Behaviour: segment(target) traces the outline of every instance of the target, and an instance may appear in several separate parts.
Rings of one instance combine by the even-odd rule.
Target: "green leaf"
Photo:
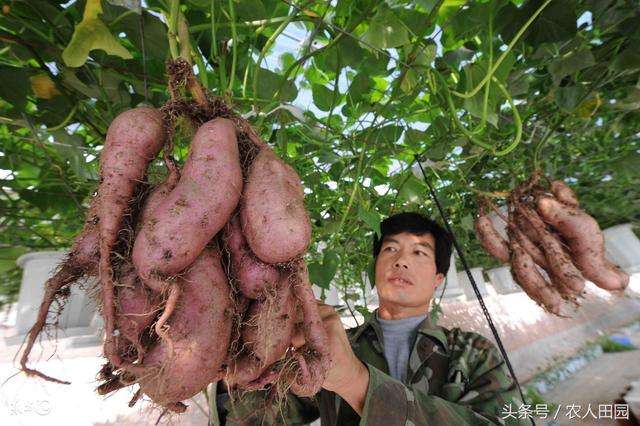
[[[284,77],[272,71],[265,68],[260,68],[258,75],[257,94],[260,99],[265,99],[269,100],[273,99],[279,89],[282,87],[279,93],[278,99],[283,102],[289,102],[294,100],[297,96],[297,88],[292,80],[284,81]]]
[[[365,321],[369,320],[372,314],[368,309],[368,308],[364,306],[357,305],[353,308],[364,317]]]
[[[30,89],[29,72],[16,67],[6,66],[0,66],[0,80],[3,82],[0,85],[0,97],[14,106],[17,110],[23,110],[27,101],[27,95]]]
[[[376,280],[375,275],[375,264],[376,262],[374,258],[370,258],[368,262],[367,263],[366,272],[370,283],[372,288],[375,287]]]
[[[421,203],[425,198],[425,188],[423,182],[415,177],[409,170],[410,176],[406,180],[402,186],[398,195],[398,199],[413,203]]]
[[[442,41],[443,47],[447,50],[460,46],[465,41],[476,37],[481,34],[486,27],[491,15],[495,15],[502,6],[501,2],[490,1],[485,3],[475,2],[471,2],[467,8],[458,10],[447,23],[449,30],[444,32]]]
[[[463,69],[465,74],[465,90],[468,92],[475,88],[485,77],[488,72],[488,65],[485,59],[465,66]],[[489,94],[487,101],[487,121],[495,126],[498,126],[498,106],[506,99],[494,81],[490,81]],[[467,111],[476,117],[482,118],[484,111],[485,86],[472,97],[464,100],[464,106]],[[514,56],[510,53],[497,69],[494,75],[498,80],[504,83],[508,76],[515,62]]]
[[[0,250],[0,273],[4,273],[8,271],[17,267],[16,262],[17,258],[29,251],[25,248],[21,247],[2,247]]]
[[[263,3],[259,0],[234,0],[234,8],[237,16],[239,20],[246,21],[251,21],[260,20],[268,18],[267,12]]]
[[[533,46],[538,46],[545,43],[567,40],[575,35],[577,30],[577,14],[576,0],[552,0],[531,25],[525,34],[524,38],[526,42]],[[529,0],[520,8],[510,3],[503,8],[496,20],[497,26],[506,43],[510,42],[518,31],[543,3],[546,0]]]
[[[360,204],[358,207],[358,217],[371,229],[379,236],[381,232],[380,229],[380,222],[381,218],[379,213],[374,210],[369,210],[365,208]]]
[[[473,231],[474,229],[474,220],[471,214],[466,214],[460,221],[460,226],[464,229],[468,231]]]
[[[417,55],[412,59],[410,68],[405,73],[400,82],[400,86],[404,93],[410,93],[419,85],[420,79],[436,56],[437,48],[434,44],[431,43],[425,47],[420,46]],[[412,53],[413,48],[410,48]]]
[[[459,12],[460,8],[464,6],[468,2],[465,0],[444,0],[438,11],[438,21],[441,23],[447,22],[451,16],[455,13]]]
[[[475,52],[463,46],[455,50],[445,52],[442,57],[443,61],[453,69],[457,69],[460,65],[461,62],[470,60],[474,56]]]
[[[330,288],[330,284],[336,273],[339,265],[339,259],[336,253],[331,250],[325,249],[322,263],[316,262],[310,263],[308,267],[310,279],[312,283],[317,285],[320,287],[328,290]]]
[[[363,34],[362,39],[369,44],[377,48],[383,49],[401,46],[409,42],[409,35],[407,30],[403,23],[389,8],[381,6],[377,13],[372,19],[366,32]]]
[[[332,103],[333,95],[333,91],[324,86],[316,84],[312,84],[312,94],[314,103],[320,110],[325,111],[329,111],[331,107]]]
[[[365,99],[365,95],[371,91],[375,84],[373,80],[370,77],[370,76],[364,73],[358,73],[352,81],[347,94],[347,99],[349,103],[356,103],[361,101]]]
[[[584,89],[578,86],[568,86],[564,87],[558,87],[555,92],[555,100],[560,108],[567,112],[573,112],[580,102],[582,97],[584,93]]]
[[[136,48],[142,57],[142,49],[144,41],[144,49],[146,60],[165,61],[169,50],[166,24],[162,22],[156,17],[146,12],[143,12],[144,39],[141,38],[140,23],[140,17],[135,15],[130,15],[122,19],[114,32],[125,32],[127,38]]]
[[[611,70],[620,72],[625,71],[632,71],[640,69],[640,48],[635,44],[627,48],[617,55],[610,65]]]
[[[72,67],[80,67],[85,63],[90,52],[95,49],[100,49],[111,55],[119,56],[124,59],[130,59],[133,57],[126,48],[111,34],[106,26],[97,16],[102,13],[101,0],[87,0],[84,13],[83,19],[76,27],[70,43],[63,51],[62,57],[66,65]]]
[[[555,60],[548,65],[548,69],[553,78],[555,84],[559,84],[564,77],[586,68],[593,66],[596,62],[591,50],[587,48],[583,48],[572,53],[565,57],[561,57]]]

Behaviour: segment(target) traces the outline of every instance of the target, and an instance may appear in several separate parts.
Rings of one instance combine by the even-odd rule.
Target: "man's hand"
[[[318,301],[318,310],[328,336],[328,341],[332,363],[322,387],[336,393],[349,403],[358,414],[362,412],[368,387],[369,377],[368,369],[354,354],[339,316],[333,307],[324,304]],[[304,343],[304,336],[300,330],[292,339],[293,347],[301,347]]]

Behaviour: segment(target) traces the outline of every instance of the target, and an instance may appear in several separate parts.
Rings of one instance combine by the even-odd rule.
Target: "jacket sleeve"
[[[475,342],[468,342],[450,364],[448,383],[444,385],[442,396],[428,395],[421,391],[417,391],[368,364],[370,379],[360,425],[440,425],[445,424],[468,425],[531,425],[531,419],[518,418],[518,410],[522,403],[514,383],[502,358],[495,347],[479,334]],[[475,344],[480,339],[484,340],[479,346]],[[515,411],[515,416],[507,413]]]
[[[290,392],[281,396],[274,392],[262,390],[240,394],[235,392],[231,395],[224,393],[218,395],[218,408],[221,424],[250,426],[255,425],[304,425],[316,420],[319,416],[318,405],[314,399],[298,397]]]

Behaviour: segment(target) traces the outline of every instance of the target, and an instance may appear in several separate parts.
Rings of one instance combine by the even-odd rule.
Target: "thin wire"
[[[441,205],[434,189],[426,175],[421,163],[422,158],[418,155],[413,158],[419,166],[426,184],[442,218],[445,226],[451,237],[454,246],[480,304],[497,344],[502,356],[513,379],[524,404],[526,404],[526,400],[505,349],[489,312],[484,302],[483,298],[471,273],[462,250],[450,226],[448,217]],[[530,422],[535,426],[535,422],[532,417]]]

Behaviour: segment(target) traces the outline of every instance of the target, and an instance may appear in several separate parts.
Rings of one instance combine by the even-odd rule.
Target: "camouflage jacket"
[[[382,331],[374,313],[362,326],[346,330],[355,353],[368,368],[370,380],[361,417],[335,393],[323,390],[312,399],[296,397],[290,393],[281,398],[273,392],[260,391],[247,393],[230,401],[227,397],[219,407],[227,424],[258,425],[284,424],[295,425],[307,424],[320,417],[322,425],[448,425],[530,425],[532,421],[513,417],[502,420],[504,406],[519,407],[523,404],[503,360],[495,346],[486,338],[476,333],[462,331],[456,328],[450,330],[433,324],[429,317],[419,326],[407,366],[407,378],[405,383],[390,377],[383,349]]]

